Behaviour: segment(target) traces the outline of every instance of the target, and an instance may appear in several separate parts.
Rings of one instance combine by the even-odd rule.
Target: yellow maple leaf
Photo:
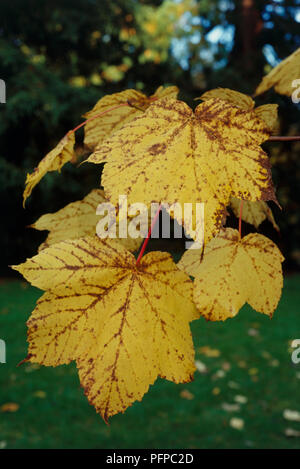
[[[47,237],[46,241],[39,247],[39,250],[44,249],[55,243],[69,239],[75,239],[83,237],[87,235],[93,236],[96,232],[96,226],[100,217],[96,214],[96,210],[99,204],[108,202],[102,189],[96,189],[91,191],[88,195],[81,200],[71,203],[54,213],[49,213],[40,217],[31,227],[41,231],[46,230],[50,232]],[[140,246],[144,238],[133,238],[129,236],[126,238],[118,238],[118,240],[124,247],[130,251],[136,251]],[[116,218],[116,231],[118,234],[118,218]]]
[[[102,173],[102,183],[107,197],[113,204],[117,203],[119,194],[127,194],[128,203],[142,202],[148,205],[153,202],[180,203],[181,207],[186,203],[205,203],[205,236],[207,241],[217,233],[223,221],[230,195],[246,200],[276,200],[271,179],[269,158],[259,145],[268,138],[269,134],[265,126],[252,111],[243,110],[219,99],[212,99],[202,103],[193,112],[186,103],[172,99],[161,99],[150,106],[143,115],[126,125],[97,147],[87,161],[94,163],[107,162]],[[185,226],[187,233],[191,231],[191,226]]]
[[[27,174],[25,185],[25,189],[23,195],[23,205],[25,205],[26,199],[30,196],[33,189],[40,181],[44,176],[48,172],[53,171],[60,170],[64,164],[73,159],[74,155],[75,134],[71,132],[66,135],[63,138],[52,151],[47,154],[40,162],[32,174]]]
[[[275,91],[279,93],[287,96],[291,96],[295,90],[295,87],[292,85],[294,80],[299,80],[300,76],[300,47],[295,52],[283,60],[266,75],[262,80],[256,89],[255,95],[259,95],[263,93],[272,87],[274,87]]]
[[[255,108],[254,111],[258,117],[264,121],[267,125],[272,134],[278,134],[280,129],[280,125],[278,115],[278,105],[276,104],[264,104],[266,105],[262,105]]]
[[[226,88],[217,88],[208,91],[204,93],[201,97],[195,99],[200,99],[204,101],[214,98],[218,98],[228,102],[242,109],[247,110],[253,110],[257,116],[267,124],[268,129],[274,134],[278,133],[279,129],[278,110],[278,104],[268,104],[259,106],[254,108],[255,104],[254,100],[249,96],[243,93],[233,90]]]
[[[274,228],[278,231],[280,230],[275,220],[272,212],[266,202],[262,201],[250,202],[252,201],[244,201],[243,204],[242,216],[242,220],[253,225],[257,229],[262,222],[267,219],[271,222]],[[235,216],[239,218],[240,214],[240,208],[241,200],[236,198],[232,197],[230,201],[230,206]]]
[[[122,412],[136,400],[140,400],[158,376],[177,382],[189,382],[195,372],[193,343],[188,323],[198,317],[192,298],[192,282],[186,274],[179,270],[168,253],[154,252],[145,255],[137,266],[133,255],[114,240],[100,240],[96,237],[87,237],[76,240],[71,240],[52,245],[24,263],[13,267],[35,286],[47,291],[40,299],[28,322],[28,337],[29,347],[27,361],[54,367],[76,359],[81,383],[90,402],[103,417],[105,421],[114,414]]]
[[[177,266],[190,275],[195,277],[194,286],[194,301],[201,315],[209,320],[216,321],[234,317],[242,306],[247,302],[257,311],[272,316],[280,299],[283,282],[281,264],[284,259],[278,248],[272,241],[260,234],[249,234],[241,239],[237,230],[227,228],[206,245],[203,258],[199,250],[187,250]]]
[[[121,92],[110,95],[106,95],[97,102],[93,109],[84,115],[85,119],[90,119],[109,110],[109,112],[92,120],[85,125],[85,134],[84,143],[89,149],[94,150],[96,145],[100,143],[112,133],[121,128],[125,124],[132,121],[136,117],[142,115],[154,99],[159,99],[168,97],[172,98],[176,98],[179,91],[176,86],[171,86],[164,89],[161,85],[152,96],[148,97],[141,92],[133,89],[126,90]],[[130,106],[116,107],[125,103],[130,103]]]
[[[186,389],[185,389],[180,392],[180,397],[184,399],[191,400],[193,400],[195,396],[190,391]]]
[[[242,109],[246,110],[250,110],[254,108],[255,104],[254,100],[249,96],[243,93],[227,88],[217,88],[209,90],[201,95],[200,97],[195,99],[200,99],[203,101],[207,101],[213,98],[218,98],[228,102]]]

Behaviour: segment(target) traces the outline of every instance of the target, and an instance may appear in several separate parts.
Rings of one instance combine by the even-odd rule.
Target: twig
[[[300,141],[300,136],[270,136],[269,139],[269,141]]]

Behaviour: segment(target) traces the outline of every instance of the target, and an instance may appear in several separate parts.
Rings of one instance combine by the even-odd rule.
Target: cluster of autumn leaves
[[[178,89],[174,87],[160,88],[150,98],[138,91],[128,90],[102,98],[86,116],[85,144],[91,151],[88,162],[96,164],[105,163],[101,183],[104,189],[95,189],[82,200],[70,204],[55,213],[44,215],[34,223],[33,228],[50,231],[46,240],[40,247],[38,254],[15,268],[33,285],[45,291],[28,321],[28,361],[53,366],[76,361],[81,383],[89,400],[106,421],[110,416],[123,411],[136,400],[140,400],[158,376],[178,383],[191,381],[195,370],[193,345],[189,323],[202,315],[211,320],[223,320],[235,316],[246,301],[259,312],[272,316],[280,298],[282,286],[282,255],[274,243],[260,234],[251,234],[242,238],[239,231],[224,227],[228,205],[237,216],[257,227],[266,217],[278,229],[266,200],[276,201],[268,157],[260,145],[278,130],[277,106],[272,104],[256,107],[252,98],[236,91],[220,88],[206,92],[194,111],[185,103],[177,99]],[[95,234],[97,220],[96,207],[107,200],[117,206],[120,194],[127,194],[128,203],[142,202],[148,206],[153,203],[205,203],[205,248],[187,250],[177,265],[168,253],[153,252],[146,254],[138,264],[132,252],[137,251],[143,239],[99,239]],[[24,194],[24,202],[36,185],[48,171],[60,170],[66,162],[74,160],[75,133],[70,131],[27,178]],[[274,69],[270,81],[266,76],[258,89],[258,93],[273,85],[279,87],[283,68],[279,65],[279,79]],[[192,236],[201,228],[193,218],[185,220],[185,232]],[[294,56],[285,60],[288,67],[294,66]],[[299,50],[294,54],[299,64]]]

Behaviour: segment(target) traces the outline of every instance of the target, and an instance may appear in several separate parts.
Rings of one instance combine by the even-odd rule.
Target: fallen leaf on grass
[[[220,369],[221,370],[217,370],[217,371],[212,377],[213,380],[217,379],[224,378],[226,374],[224,370]]]
[[[247,363],[243,360],[239,360],[241,361],[237,361],[239,362],[237,363],[240,368],[245,368],[247,367]]]
[[[240,387],[241,386],[237,383],[233,381],[229,381],[228,383],[228,387],[232,389],[239,389]]]
[[[291,421],[300,422],[300,412],[298,411],[287,409],[285,409],[283,413],[283,417],[287,420]]]
[[[15,403],[14,404],[13,402],[4,404],[0,407],[0,411],[4,413],[5,412],[11,412],[11,413],[15,412],[19,410],[19,405]]]
[[[212,358],[219,357],[221,353],[220,352],[218,349],[214,349],[209,346],[202,346],[204,347],[200,347],[198,351],[199,351],[199,353],[204,355],[210,358]]]
[[[223,370],[225,371],[229,371],[231,368],[231,364],[228,362],[224,362],[222,365]]]
[[[180,392],[180,397],[187,400],[193,400],[194,398],[194,396],[189,390],[185,389]]]
[[[239,404],[246,404],[248,402],[248,398],[245,396],[241,395],[237,395],[234,397],[234,401]]]
[[[251,376],[251,381],[255,383],[259,381],[259,380],[258,376]]]
[[[261,354],[262,357],[266,359],[270,359],[272,358],[271,354],[267,351],[262,351]]]
[[[225,402],[223,403],[222,404],[222,409],[227,412],[235,412],[240,411],[240,406],[237,404],[230,404]]]
[[[195,363],[196,368],[199,373],[203,374],[207,373],[208,369],[207,371],[207,366],[202,362],[200,360],[196,360]]]
[[[37,397],[43,399],[47,396],[46,392],[40,390],[33,393],[34,397]]]
[[[244,427],[244,420],[239,418],[231,418],[229,424],[231,427],[237,430],[242,430]]]
[[[300,431],[295,430],[291,428],[286,428],[284,432],[285,436],[290,437],[300,437]]]
[[[270,366],[274,367],[278,367],[280,364],[279,360],[275,359],[269,362]]]

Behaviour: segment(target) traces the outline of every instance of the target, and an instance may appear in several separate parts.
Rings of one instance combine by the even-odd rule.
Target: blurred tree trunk
[[[261,74],[261,68],[262,62],[261,51],[258,47],[259,41],[259,36],[263,28],[263,21],[259,10],[254,0],[242,0],[237,2],[236,19],[236,26],[234,46],[231,55],[231,62],[233,66],[238,68],[240,72],[249,80],[255,80],[257,76]]]

